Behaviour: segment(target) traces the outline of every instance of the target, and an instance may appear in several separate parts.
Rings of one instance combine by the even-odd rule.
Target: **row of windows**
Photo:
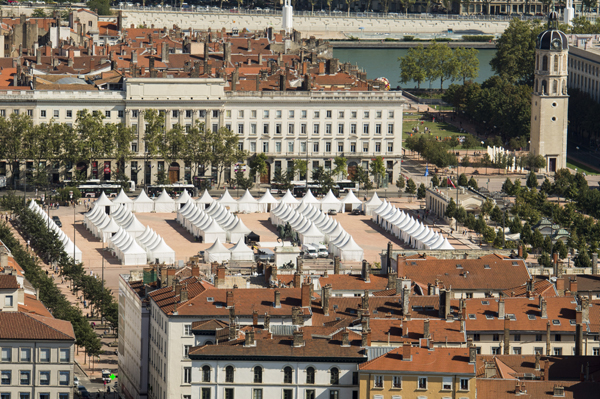
[[[32,362],[32,348],[20,348],[4,347],[1,349],[1,353],[0,360],[3,362],[13,362],[13,354],[15,350],[19,351],[18,361],[23,362]],[[38,348],[38,362],[43,362],[47,363],[51,362],[51,348]],[[64,363],[70,362],[70,349],[59,349],[59,362]]]
[[[537,342],[541,342],[545,340],[545,334],[536,334],[535,337],[535,341]],[[562,340],[562,335],[560,334],[552,334],[553,340],[556,342],[561,342]],[[517,342],[521,341],[521,334],[515,334],[514,333],[512,342],[513,341]],[[477,342],[481,340],[481,334],[477,333],[476,333],[474,334],[473,335],[473,340]],[[500,341],[500,335],[501,334],[497,333],[496,334],[492,334],[492,341]]]
[[[293,368],[287,365],[283,370],[283,384],[293,384]],[[230,383],[235,383],[235,371],[234,367],[230,365],[225,367],[225,382]],[[263,369],[260,365],[253,368],[253,383],[263,383]],[[339,377],[340,373],[339,369],[335,367],[329,370],[330,378],[330,385],[339,385]],[[306,370],[306,384],[315,384],[315,379],[316,371],[314,367],[308,367]],[[211,374],[212,370],[210,366],[204,365],[202,368],[202,382],[211,382]],[[184,383],[191,383],[191,368],[184,368]],[[186,376],[190,375],[186,380]]]
[[[374,375],[373,378],[373,388],[378,388],[382,389],[384,386],[384,375]],[[443,377],[442,384],[442,390],[448,391],[453,390],[452,383],[453,377]],[[417,389],[426,390],[428,389],[428,377],[422,377],[418,377],[417,385],[418,385]],[[392,389],[402,389],[402,376],[392,376]],[[460,378],[460,391],[469,391],[469,378]]]
[[[29,392],[20,392],[17,397],[17,395],[15,395],[11,397],[11,393],[5,392],[0,392],[0,399],[31,399],[31,396]],[[39,399],[50,399],[50,393],[39,393],[37,397]],[[69,399],[71,394],[67,393],[58,393],[58,399]]]
[[[202,387],[200,393],[200,399],[212,399],[212,388],[208,387]],[[328,396],[320,395],[318,398],[341,399],[339,390],[328,390]],[[251,398],[243,398],[246,399],[263,399],[263,388],[253,388]],[[294,390],[290,389],[282,389],[281,394],[281,399],[294,399]],[[223,397],[226,399],[235,399],[235,388],[224,388],[224,395],[219,397]],[[316,399],[316,390],[308,389],[305,390],[304,399]],[[358,391],[354,391],[351,399],[358,398]],[[185,394],[183,399],[190,399]]]
[[[333,124],[324,124],[324,130],[321,129],[322,125],[318,123],[314,123],[312,126],[312,135],[318,135],[322,132],[326,135],[333,135]],[[272,132],[277,135],[283,134],[283,126],[280,122],[274,125],[274,130],[271,130],[271,123],[262,123],[262,134],[269,134]],[[378,123],[374,125],[374,130],[371,129],[371,124],[365,122],[362,126],[362,134],[367,135],[373,132],[377,135],[381,135],[383,130],[383,125]],[[254,135],[258,134],[258,125],[255,123],[249,123],[249,134]],[[293,135],[296,133],[296,125],[290,122],[287,126],[287,135]],[[337,125],[337,134],[342,135],[347,132],[346,125],[342,123]],[[243,135],[245,132],[246,125],[243,123],[238,123],[236,130],[238,134]],[[358,124],[349,124],[349,134],[358,134]],[[306,135],[308,131],[308,124],[300,124],[299,127],[300,128],[299,133],[302,135]],[[394,124],[391,123],[387,125],[387,134],[391,135],[394,134]],[[225,124],[226,128],[233,130],[231,124]],[[186,132],[188,132],[192,125],[186,125]]]
[[[262,117],[265,119],[269,119],[272,113],[276,119],[281,119],[283,115],[283,110],[275,110],[273,113],[269,110],[262,110]],[[333,117],[333,110],[327,110],[323,113],[320,111],[312,111],[312,115],[314,119],[317,119],[324,115],[324,117],[329,119]],[[371,115],[375,115],[375,118],[380,119],[383,117],[383,111],[377,111],[373,112],[367,111],[363,111],[361,116],[365,119],[369,119]],[[308,110],[300,110],[300,118],[305,120],[308,116]],[[296,114],[296,110],[290,110],[286,112],[288,118],[295,118]],[[351,119],[356,119],[358,116],[358,111],[350,111],[348,113]],[[347,111],[338,111],[337,114],[338,119],[344,119]],[[245,114],[245,110],[237,110],[237,118],[244,118]],[[257,118],[258,112],[255,110],[250,110],[250,118]],[[231,118],[232,114],[232,110],[225,110],[225,118]],[[394,118],[394,111],[387,111],[388,118]],[[173,110],[173,116],[177,117],[177,111]]]
[[[65,110],[65,117],[68,118],[73,118],[74,114],[73,110]],[[52,111],[52,117],[55,118],[60,118],[60,110],[56,109]],[[40,118],[47,118],[48,114],[47,110],[40,110]],[[106,118],[111,118],[112,112],[113,111],[107,110],[103,112]],[[124,114],[124,110],[118,110],[116,115],[120,118],[123,118]],[[32,116],[32,112],[30,113],[28,112],[29,116]],[[30,111],[32,110],[27,110]]]
[[[261,150],[265,153],[270,153],[270,143],[267,141],[263,141]],[[319,142],[314,142],[312,145],[312,153],[319,153],[321,148],[322,148]],[[324,142],[324,153],[332,153],[332,142]],[[374,153],[382,153],[382,142],[374,142]],[[295,142],[289,141],[287,144],[287,153],[294,153],[295,146]],[[370,142],[362,142],[362,153],[368,153],[370,148]],[[274,153],[282,153],[282,142],[275,142]],[[257,142],[249,142],[251,153],[257,153]],[[351,142],[349,152],[352,153],[357,153],[357,142]],[[300,142],[300,153],[305,153],[307,150],[307,142]],[[342,153],[345,147],[343,142],[337,142],[337,152]],[[394,143],[390,141],[391,142],[387,142],[387,152],[392,153],[394,149]],[[244,142],[240,141],[238,144],[238,149],[242,151],[244,150]]]
[[[590,73],[591,75],[600,76],[600,67],[587,63],[587,62],[570,58],[569,61],[569,66],[572,68],[585,73]]]
[[[13,383],[16,385],[24,385],[24,386],[32,384],[31,377],[31,371],[27,370],[23,370],[19,372],[19,380],[13,382],[13,374],[11,370],[0,370],[0,385],[12,385]],[[50,385],[51,375],[51,371],[39,371],[39,381],[38,385],[46,386]],[[59,371],[58,373],[59,379],[58,384],[62,386],[70,386],[70,371]]]

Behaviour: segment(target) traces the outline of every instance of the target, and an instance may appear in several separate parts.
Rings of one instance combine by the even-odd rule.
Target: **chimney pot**
[[[404,342],[403,347],[403,353],[402,360],[405,361],[412,361],[412,352],[411,354],[412,347],[410,343],[408,342]]]

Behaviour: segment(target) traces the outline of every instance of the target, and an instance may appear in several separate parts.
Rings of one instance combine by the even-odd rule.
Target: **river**
[[[367,79],[374,79],[380,77],[387,77],[392,87],[400,86],[404,88],[413,88],[417,86],[413,81],[403,85],[399,81],[399,74],[400,74],[398,58],[406,55],[409,49],[334,49],[333,56],[343,62],[349,62],[357,65],[367,72]],[[478,57],[479,61],[479,75],[474,81],[482,83],[494,74],[489,63],[496,51],[495,49],[484,49],[479,51]],[[433,83],[432,88],[439,88],[439,80]],[[428,88],[429,82],[423,82],[421,88]],[[444,82],[445,89],[451,82]]]

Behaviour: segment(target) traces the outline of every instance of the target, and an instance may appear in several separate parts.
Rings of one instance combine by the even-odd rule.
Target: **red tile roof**
[[[0,290],[14,290],[19,289],[19,287],[16,276],[12,275],[10,275],[0,274]]]
[[[24,305],[18,304],[18,310],[25,313],[34,314],[51,318],[53,317],[52,315],[42,302],[38,300],[34,295],[26,294],[24,296]]]
[[[33,314],[29,314],[18,312],[0,312],[0,339],[13,340],[75,340],[75,336],[71,322]]]
[[[516,382],[512,380],[488,379],[477,379],[477,399],[504,399],[508,398],[529,399],[557,398],[554,395],[554,387],[558,385],[564,387],[564,394],[561,398],[571,399],[596,397],[600,388],[600,384],[596,382],[562,381],[536,381],[528,380],[519,382],[522,387],[521,392],[515,393]]]
[[[388,281],[387,275],[371,275],[368,283],[359,275],[337,274],[331,274],[326,277],[321,277],[319,281],[322,287],[327,284],[331,285],[333,291],[350,290],[359,290],[380,291],[386,289]]]

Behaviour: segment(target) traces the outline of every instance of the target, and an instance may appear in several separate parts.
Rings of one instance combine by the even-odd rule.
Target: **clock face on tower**
[[[560,49],[561,45],[561,41],[558,39],[553,39],[551,43],[553,49]]]

